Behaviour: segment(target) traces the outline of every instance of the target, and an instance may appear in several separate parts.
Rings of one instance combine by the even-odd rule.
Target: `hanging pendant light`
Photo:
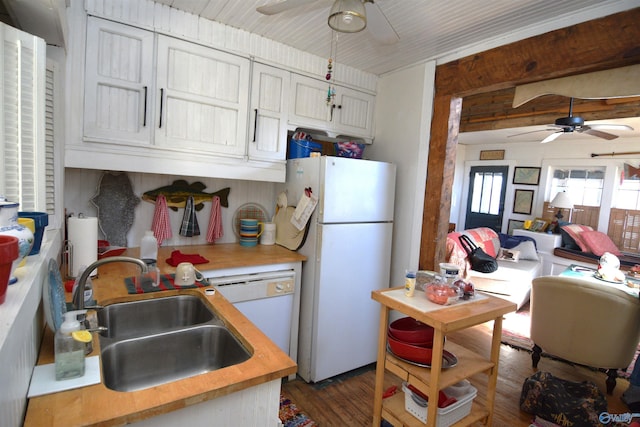
[[[366,16],[365,7],[362,0],[335,0],[330,12],[328,20],[328,25],[335,31],[347,33],[353,33],[361,31],[366,28]]]

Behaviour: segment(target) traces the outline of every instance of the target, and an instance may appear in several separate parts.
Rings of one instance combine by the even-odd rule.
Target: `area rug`
[[[529,302],[516,312],[512,312],[505,315],[502,325],[502,335],[501,342],[519,350],[524,350],[528,352],[532,352],[533,342],[530,338],[530,321]],[[618,376],[625,378],[629,378],[634,366],[636,360],[640,353],[640,344],[632,361],[627,369],[618,370]],[[542,357],[553,357],[543,352]]]
[[[284,427],[307,427],[316,426],[318,425],[299,409],[288,397],[281,393],[280,400],[279,417]]]

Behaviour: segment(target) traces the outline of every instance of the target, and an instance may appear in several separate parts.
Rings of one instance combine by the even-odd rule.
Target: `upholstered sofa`
[[[532,358],[533,368],[537,367],[542,352],[576,363],[596,368],[607,369],[606,389],[610,395],[615,386],[618,368],[627,369],[633,358],[640,339],[640,300],[636,295],[603,282],[595,283],[595,279],[587,279],[558,276],[545,276],[534,279],[531,294],[531,338],[534,343]]]
[[[497,233],[491,229],[482,227],[448,234],[446,246],[446,261],[458,265],[463,278],[472,282],[477,291],[489,293],[516,303],[518,310],[529,301],[532,280],[541,274],[542,262],[537,253],[534,240],[523,236],[509,236]],[[515,261],[497,259],[498,269],[491,273],[482,273],[471,269],[466,253],[458,240],[461,234],[467,235],[480,247],[491,256],[496,257],[500,254],[501,247],[518,252],[519,258]]]

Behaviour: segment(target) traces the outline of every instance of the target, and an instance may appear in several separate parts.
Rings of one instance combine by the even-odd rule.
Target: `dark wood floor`
[[[320,426],[372,426],[375,369],[374,364],[357,371],[315,384],[308,384],[300,379],[284,382],[283,391],[297,406]],[[528,426],[533,416],[519,410],[519,398],[524,380],[535,372],[532,367],[530,353],[502,344],[501,350],[494,420],[493,425],[499,427],[511,427]],[[604,391],[606,375],[590,369],[543,357],[538,365],[539,369],[568,380],[577,381],[592,380]],[[488,355],[490,346],[488,327],[481,325],[448,335],[448,339],[480,353]],[[619,378],[612,396],[607,396],[609,413],[629,413],[628,407],[620,400],[620,395],[628,387],[628,381]],[[470,379],[478,391],[477,400],[481,402],[485,400],[486,375],[477,375]],[[390,373],[385,378],[385,389],[392,385],[400,385],[401,381]]]

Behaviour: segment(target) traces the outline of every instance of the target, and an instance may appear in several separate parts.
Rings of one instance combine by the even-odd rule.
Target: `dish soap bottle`
[[[140,250],[140,259],[146,261],[150,261],[152,260],[154,264],[157,261],[158,243],[153,231],[151,230],[147,230],[141,241]]]
[[[77,318],[78,314],[85,314],[87,310],[77,310],[64,313],[64,320],[59,328],[56,332],[54,345],[55,353],[55,374],[56,380],[62,380],[75,378],[84,376],[85,371],[85,344],[73,338],[72,333],[81,329],[81,325]]]

